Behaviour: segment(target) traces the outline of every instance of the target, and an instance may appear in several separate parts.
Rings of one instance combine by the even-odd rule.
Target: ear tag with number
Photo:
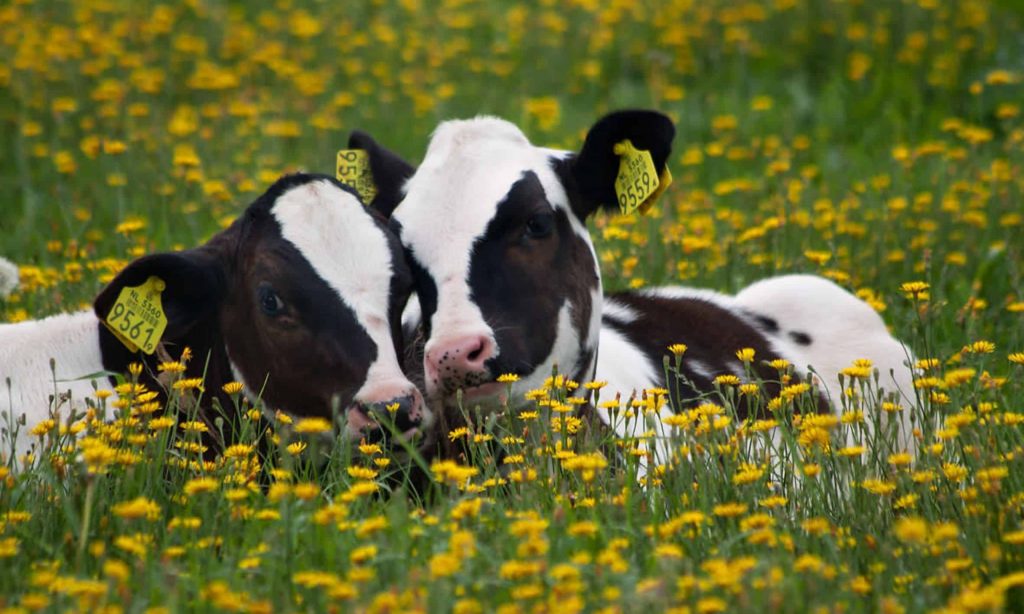
[[[659,178],[650,151],[636,149],[628,139],[615,144],[613,152],[620,157],[620,166],[615,182],[615,188],[621,212],[627,215],[639,210],[642,214],[653,205],[657,198],[671,182],[671,175],[667,167]]]
[[[110,331],[132,352],[142,351],[147,354],[153,354],[168,324],[167,317],[162,307],[161,294],[166,285],[162,279],[151,275],[142,285],[122,288],[117,298],[103,322]]]
[[[377,190],[370,167],[368,154],[365,150],[357,149],[345,149],[337,151],[336,178],[343,183],[355,189],[359,194],[365,205],[369,205],[377,194]]]

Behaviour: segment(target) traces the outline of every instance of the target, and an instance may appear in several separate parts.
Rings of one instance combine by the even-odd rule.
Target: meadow
[[[415,162],[438,120],[490,112],[519,123],[535,142],[574,150],[591,122],[609,110],[633,106],[661,109],[677,121],[672,187],[645,216],[602,216],[592,224],[607,289],[678,283],[730,292],[771,273],[812,272],[829,277],[872,304],[916,354],[918,408],[895,407],[872,398],[870,366],[850,368],[851,392],[837,418],[793,418],[802,392],[767,400],[771,417],[748,423],[735,419],[736,404],[757,400],[758,390],[724,379],[717,394],[678,419],[675,459],[648,458],[649,477],[634,480],[636,464],[652,450],[649,440],[611,442],[573,417],[567,395],[575,384],[559,377],[532,395],[536,410],[479,418],[448,436],[465,454],[426,466],[433,483],[424,493],[405,489],[406,463],[374,445],[333,442],[327,421],[280,419],[266,432],[252,419],[260,413],[236,393],[242,438],[215,461],[202,461],[201,425],[179,407],[182,396],[202,393],[202,382],[180,381],[163,409],[125,373],[116,408],[102,388],[89,415],[37,428],[40,448],[20,474],[0,466],[0,612],[323,611],[608,611],[990,612],[1024,609],[1024,168],[1024,14],[1009,2],[926,0],[540,1],[517,5],[495,0],[246,3],[193,0],[178,5],[122,0],[16,0],[0,9],[0,255],[19,263],[22,286],[0,304],[0,322],[15,322],[82,307],[130,260],[148,252],[194,246],[227,224],[282,172],[301,169],[333,173],[335,153],[357,127]],[[869,436],[864,421],[895,410],[913,412],[919,429],[917,455],[898,449],[884,428]],[[600,411],[641,416],[665,391],[629,403],[597,385],[588,389]]]

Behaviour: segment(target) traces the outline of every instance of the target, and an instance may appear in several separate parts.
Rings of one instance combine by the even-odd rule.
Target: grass
[[[736,392],[729,383],[678,426],[680,457],[640,484],[630,476],[650,441],[613,442],[562,414],[567,383],[553,380],[534,412],[473,420],[473,429],[452,434],[466,455],[432,468],[433,484],[421,499],[404,493],[403,464],[371,448],[328,444],[313,436],[320,423],[277,424],[266,434],[241,413],[247,435],[217,463],[199,463],[198,434],[173,394],[163,415],[139,413],[106,426],[90,417],[77,444],[59,425],[39,429],[44,450],[28,472],[0,475],[0,608],[99,610],[505,610],[852,611],[1016,611],[1022,606],[1024,520],[1022,227],[1024,26],[1015,3],[912,1],[540,2],[514,7],[495,0],[365,4],[281,1],[269,6],[194,1],[179,7],[112,0],[80,3],[14,2],[0,9],[0,253],[22,265],[23,289],[0,304],[0,321],[16,321],[80,307],[128,260],[148,252],[198,244],[232,218],[280,173],[298,167],[329,172],[350,128],[361,128],[415,161],[437,120],[486,112],[517,121],[536,142],[573,149],[600,113],[624,106],[658,107],[678,120],[673,187],[646,217],[602,217],[592,225],[608,288],[683,283],[730,291],[775,272],[802,271],[825,274],[872,303],[928,367],[920,381],[922,427],[919,458],[904,457],[885,432],[868,436],[857,410],[871,418],[879,409],[865,390],[836,424],[787,419],[800,396],[779,404],[777,425],[732,420]],[[115,415],[99,394],[96,417]],[[770,429],[781,433],[766,457]]]

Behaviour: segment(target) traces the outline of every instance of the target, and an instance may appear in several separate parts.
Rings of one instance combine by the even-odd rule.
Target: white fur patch
[[[736,300],[731,296],[711,290],[684,286],[662,286],[643,289],[638,292],[643,295],[658,298],[682,300],[698,300],[707,302],[732,312],[736,310]]]
[[[660,373],[641,349],[618,331],[607,326],[601,329],[596,375],[596,380],[609,382],[602,390],[602,398],[609,399],[618,394],[624,399],[641,394],[643,390],[660,385],[661,378]]]
[[[857,359],[868,358],[879,371],[879,387],[888,392],[899,393],[905,410],[901,413],[903,444],[912,451],[917,445],[910,435],[909,413],[916,403],[913,385],[913,372],[905,363],[913,363],[914,358],[911,350],[890,334],[881,316],[865,302],[829,280],[813,275],[786,275],[759,281],[736,294],[736,303],[751,312],[775,319],[780,327],[779,335],[772,335],[783,356],[801,368],[811,365],[820,376],[821,385],[835,407],[839,406],[842,393],[838,374]],[[809,345],[795,344],[788,335],[793,331],[805,333],[812,339]]]
[[[0,428],[11,428],[10,420],[24,416],[26,424],[20,427],[15,443],[15,458],[28,452],[36,439],[28,433],[34,426],[51,417],[49,396],[70,392],[71,402],[63,404],[55,418],[63,422],[67,420],[73,410],[80,413],[86,410],[85,397],[94,397],[93,381],[100,388],[110,388],[109,381],[104,377],[81,379],[104,371],[99,342],[99,321],[92,311],[81,311],[71,314],[61,314],[39,320],[0,325]],[[11,454],[10,441],[5,438],[0,449],[0,458],[7,459]],[[50,359],[55,361],[55,378],[50,369]],[[12,381],[9,391],[6,382],[8,378]]]
[[[19,281],[19,269],[15,264],[0,256],[0,298],[6,298],[18,287]]]
[[[376,385],[402,381],[411,389],[412,385],[402,373],[394,348],[388,316],[392,267],[391,252],[386,236],[356,197],[328,181],[320,180],[292,188],[278,198],[271,211],[280,225],[283,238],[293,244],[317,273],[338,295],[342,302],[352,309],[358,322],[376,344],[377,356],[369,368],[366,381],[356,394],[357,399],[378,402],[382,399],[366,399],[364,395]]]
[[[612,400],[618,394],[622,401],[623,408],[628,407],[629,398],[639,398],[644,390],[659,386],[662,378],[659,371],[640,348],[615,329],[606,326],[601,329],[597,366],[595,380],[608,382],[599,395],[604,400]],[[672,415],[671,409],[666,402],[656,416],[638,416],[628,419],[620,415],[612,420],[607,409],[596,408],[597,415],[621,437],[635,438],[652,428],[655,432],[655,440],[651,442],[657,455],[658,462],[665,462],[671,452],[671,442],[661,418]],[[641,477],[646,474],[646,464],[642,461],[639,473]]]
[[[632,323],[639,319],[639,313],[631,307],[623,303],[617,301],[612,297],[606,297],[603,302],[602,315],[617,322],[624,324]]]
[[[684,355],[684,361],[689,370],[702,378],[710,380],[714,377],[713,372],[709,365],[706,362],[696,358],[686,358]]]

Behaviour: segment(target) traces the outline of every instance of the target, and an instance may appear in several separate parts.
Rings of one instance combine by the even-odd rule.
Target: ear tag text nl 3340
[[[620,157],[619,171],[615,181],[615,188],[621,212],[626,215],[638,211],[643,214],[650,208],[661,194],[673,181],[667,165],[659,177],[650,152],[646,150],[637,150],[629,139],[616,143],[613,152]]]
[[[132,352],[142,351],[147,354],[153,354],[168,324],[167,317],[162,307],[161,294],[165,287],[165,281],[152,275],[142,285],[123,288],[103,322],[110,331]]]
[[[378,192],[374,182],[369,162],[369,156],[365,150],[357,149],[344,149],[337,152],[336,179],[356,190],[366,206],[370,204]]]

